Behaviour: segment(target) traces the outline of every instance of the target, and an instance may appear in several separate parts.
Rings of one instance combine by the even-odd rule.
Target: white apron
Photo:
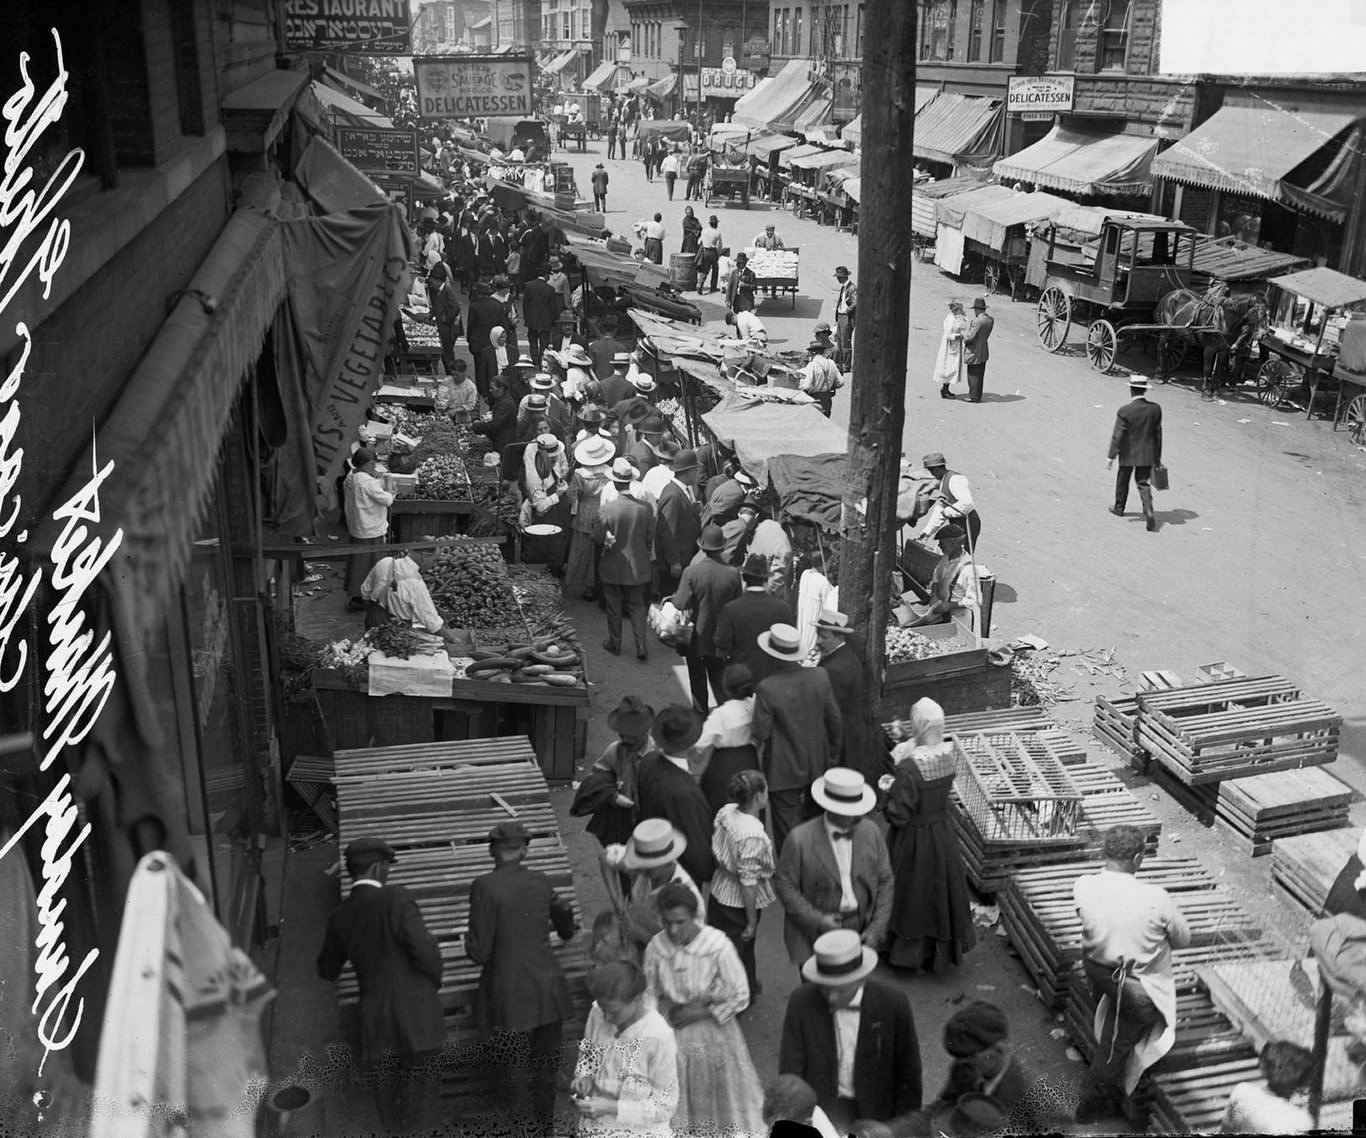
[[[1174,978],[1170,970],[1170,957],[1168,953],[1162,972],[1133,973],[1163,1019],[1163,1025],[1155,1025],[1137,1044],[1126,1063],[1124,1074],[1124,1090],[1131,1095],[1144,1071],[1156,1063],[1172,1049],[1176,1035],[1177,999]],[[1103,996],[1097,1007],[1093,1025],[1098,1047],[1109,1047],[1109,1040],[1102,1037],[1105,1019],[1110,1007],[1110,996]]]

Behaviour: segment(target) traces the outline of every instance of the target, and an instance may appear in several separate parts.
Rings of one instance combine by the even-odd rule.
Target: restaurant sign
[[[733,67],[729,71],[724,68],[705,67],[701,69],[701,94],[705,98],[737,99],[753,87],[757,81],[754,72]]]
[[[337,140],[340,153],[361,170],[378,170],[399,173],[418,174],[420,170],[417,131],[377,128],[358,128],[337,126]]]
[[[1074,104],[1074,76],[1013,76],[1008,79],[1007,111],[1011,114],[1022,114],[1028,112],[1052,114],[1071,111]]]
[[[462,55],[447,57],[420,57],[412,59],[420,114],[423,118],[529,117],[533,114],[532,91],[533,62],[530,56],[489,56]]]
[[[406,55],[411,49],[411,20],[409,0],[285,0],[285,27],[286,49],[292,51],[325,50],[388,55]]]

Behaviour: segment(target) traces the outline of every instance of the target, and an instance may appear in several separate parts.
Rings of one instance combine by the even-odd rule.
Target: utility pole
[[[858,294],[839,590],[842,606],[854,625],[866,631],[865,672],[870,705],[876,713],[885,669],[885,631],[891,617],[890,590],[895,564],[896,505],[901,444],[905,419],[905,380],[912,262],[910,232],[914,161],[912,152],[915,100],[917,4],[901,0],[867,0],[862,73],[863,150],[857,283]]]

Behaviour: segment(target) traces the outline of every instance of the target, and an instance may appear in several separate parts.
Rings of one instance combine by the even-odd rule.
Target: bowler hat
[[[358,868],[362,868],[381,860],[393,863],[398,860],[392,847],[382,839],[370,837],[365,837],[352,840],[346,847],[344,856],[347,863]]]
[[[510,820],[494,824],[489,833],[489,844],[495,846],[518,846],[526,844],[530,841],[530,835],[521,821],[517,820]]]
[[[702,531],[698,540],[698,549],[704,552],[718,552],[724,549],[726,542],[722,527],[710,522]]]
[[[665,420],[659,415],[651,410],[640,422],[637,429],[642,435],[659,435],[664,433],[667,427]]]
[[[580,422],[586,425],[596,425],[604,422],[605,414],[602,408],[596,404],[588,403],[583,406],[578,415]]]
[[[972,306],[973,310],[985,310],[987,306],[985,300],[980,297],[973,299]]]
[[[674,754],[692,747],[702,734],[702,720],[690,706],[675,704],[663,709],[655,718],[652,733],[656,742],[664,752]]]
[[[750,580],[767,581],[770,575],[771,569],[768,557],[760,554],[749,554],[745,559],[741,572],[743,577]]]
[[[674,474],[682,473],[697,469],[699,465],[695,450],[684,449],[672,460],[671,464]]]
[[[654,710],[637,696],[629,694],[622,699],[614,710],[607,715],[608,727],[620,734],[638,735],[645,732],[652,726],[654,719]]]

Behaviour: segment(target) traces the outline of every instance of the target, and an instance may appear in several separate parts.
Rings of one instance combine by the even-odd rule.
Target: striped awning
[[[546,74],[557,74],[570,64],[583,49],[573,48],[558,55],[541,69]]]
[[[913,148],[914,156],[953,165],[981,166],[989,163],[1001,150],[1004,121],[1004,109],[1001,100],[941,92],[916,113]]]
[[[619,66],[614,62],[609,61],[601,64],[590,73],[584,80],[583,85],[585,89],[604,91],[610,90],[614,87]]]
[[[1145,195],[1151,188],[1150,168],[1159,141],[1153,137],[1092,130],[1058,124],[1038,143],[993,164],[993,172],[1003,180],[1020,180],[1078,195]]]

